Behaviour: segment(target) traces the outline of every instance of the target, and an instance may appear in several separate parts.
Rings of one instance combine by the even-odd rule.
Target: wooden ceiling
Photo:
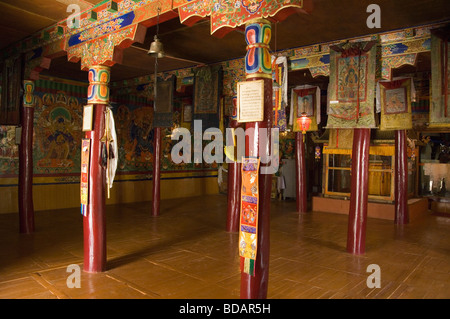
[[[294,14],[283,21],[272,25],[272,33],[271,50],[280,50],[333,41],[445,21],[450,20],[450,0],[348,0],[342,1],[314,0],[314,10],[309,14]],[[180,24],[179,19],[175,18],[160,25],[159,37],[164,46],[167,57],[158,60],[158,71],[164,71],[218,62],[245,56],[246,48],[243,32],[238,30],[229,33],[220,39],[210,34],[209,20],[205,19],[190,27]],[[79,4],[82,10],[101,2],[101,0],[0,0],[0,10],[2,17],[0,24],[0,49],[67,18],[72,12],[66,12],[68,4],[73,3]],[[141,44],[137,43],[124,51],[123,63],[113,66],[111,74],[111,82],[153,73],[155,60],[146,54],[156,32],[156,27],[147,28],[145,43]],[[68,62],[65,56],[52,60],[50,69],[42,74],[86,81],[87,73],[80,70],[80,64]],[[373,2],[381,7],[381,29],[369,29],[365,23],[368,17],[367,6]]]

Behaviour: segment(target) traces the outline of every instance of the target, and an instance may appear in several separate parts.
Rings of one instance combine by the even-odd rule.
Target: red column
[[[263,148],[273,154],[270,148],[271,142],[271,133],[273,112],[272,89],[272,74],[269,50],[270,34],[270,25],[267,20],[261,19],[252,22],[246,25],[247,54],[245,59],[246,75],[246,81],[263,80],[264,84],[264,116],[263,121],[246,123],[246,131],[251,128],[255,128],[253,135],[246,136],[246,156],[262,156],[259,152],[259,145],[262,138],[260,128],[266,128],[268,136],[264,138],[268,146]],[[260,167],[259,177],[258,231],[257,244],[258,248],[254,268],[254,277],[242,271],[241,276],[240,299],[263,299],[267,298],[268,280],[269,273],[270,231],[270,210],[272,174],[261,174],[261,169]],[[270,165],[261,163],[261,166]]]
[[[407,180],[408,174],[407,157],[406,130],[396,130],[395,133],[395,200],[395,224],[407,224],[409,221],[407,197],[408,193],[408,184]]]
[[[83,218],[84,240],[84,271],[91,272],[101,272],[106,270],[106,230],[105,207],[105,195],[106,169],[102,166],[101,161],[102,144],[100,140],[103,136],[105,125],[104,116],[105,104],[96,104],[94,107],[94,128],[91,132],[86,132],[86,138],[91,138],[91,144],[89,178],[89,202],[87,211],[87,215]]]
[[[347,251],[353,254],[363,254],[365,250],[366,224],[368,199],[368,179],[369,157],[370,133],[370,129],[362,128],[364,129],[354,129],[354,136],[352,153],[351,182],[351,190],[349,216],[347,246]]]
[[[33,143],[33,129],[34,109],[32,93],[33,91],[34,85],[32,81],[24,81],[25,87],[25,95],[22,110],[21,125],[22,127],[21,142],[19,146],[19,172],[18,191],[19,203],[18,201],[19,215],[20,233],[26,233],[28,234],[34,232],[34,212],[32,187],[33,179],[33,155],[32,151]],[[27,91],[28,87],[31,91]]]
[[[161,147],[161,127],[154,127],[154,146],[153,169],[153,179],[152,202],[152,216],[159,216],[160,210],[160,177]]]
[[[302,132],[296,132],[296,193],[296,205],[298,213],[304,213],[308,211],[307,204],[306,177],[305,152],[305,145],[303,140],[303,136]]]
[[[239,216],[240,218],[240,207],[241,185],[241,164],[236,162],[228,163],[228,198],[227,215],[226,232],[238,232],[240,223]]]
[[[87,210],[87,214],[83,218],[84,244],[84,262],[83,269],[87,272],[102,272],[106,270],[106,227],[105,204],[106,167],[102,165],[102,148],[103,144],[101,140],[105,132],[105,114],[106,106],[109,102],[109,90],[110,68],[105,66],[98,65],[90,67],[88,75],[89,79],[88,96],[88,103],[94,105],[92,131],[86,132],[85,137],[91,139],[89,173],[89,192]]]

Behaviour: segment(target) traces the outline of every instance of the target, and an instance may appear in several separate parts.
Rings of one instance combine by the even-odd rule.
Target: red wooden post
[[[407,178],[408,178],[407,155],[406,134],[406,130],[396,130],[395,133],[395,200],[395,224],[407,224],[409,221],[407,197],[408,193],[408,183]]]
[[[24,233],[28,234],[34,232],[35,227],[34,220],[34,212],[32,186],[33,180],[33,154],[32,150],[33,146],[33,130],[34,108],[33,92],[34,92],[34,81],[24,81],[24,97],[22,110],[21,123],[22,130],[21,135],[21,142],[19,146],[19,172],[18,193],[19,200],[18,204],[19,212],[19,217],[20,233]]]
[[[159,216],[160,210],[160,180],[161,172],[160,174],[161,151],[161,127],[154,127],[154,146],[153,169],[153,179],[152,202],[152,216]]]
[[[306,178],[305,152],[305,145],[303,140],[303,136],[302,132],[296,132],[296,205],[298,213],[304,213],[308,211],[307,204]]]
[[[93,124],[93,128],[91,132],[86,132],[85,137],[91,139],[89,174],[89,201],[87,207],[87,214],[83,218],[84,242],[84,264],[83,269],[87,272],[102,272],[106,270],[106,227],[105,204],[106,168],[102,164],[102,144],[101,139],[104,135],[105,127],[105,114],[106,106],[109,102],[109,89],[108,85],[110,76],[110,68],[105,66],[92,66],[89,70],[89,78],[90,84],[88,90],[88,103],[94,105]]]
[[[241,164],[236,162],[228,163],[228,198],[227,215],[226,232],[238,232],[240,223],[239,219],[240,215],[240,207],[241,185]]]
[[[254,132],[248,136],[248,140],[246,140],[246,156],[261,156],[264,154],[259,154],[259,145],[262,138],[262,128],[267,128],[268,136],[264,139],[269,146],[263,148],[270,151],[271,139],[271,133],[273,112],[272,89],[272,76],[271,61],[269,52],[270,34],[270,23],[264,19],[257,19],[246,25],[246,29],[247,53],[245,61],[247,81],[264,80],[264,117],[263,121],[246,123],[246,130],[253,128]],[[243,299],[263,299],[267,298],[269,268],[270,222],[270,208],[272,175],[259,173],[259,192],[258,231],[257,244],[258,248],[254,268],[254,277],[244,272],[241,273],[241,280],[240,297]],[[261,162],[261,166],[266,165]]]
[[[347,244],[347,251],[353,254],[363,254],[365,250],[366,225],[368,200],[368,179],[369,157],[370,133],[370,129],[364,128],[360,128],[358,129],[354,129],[354,136],[352,153],[351,182],[351,190],[349,216]]]

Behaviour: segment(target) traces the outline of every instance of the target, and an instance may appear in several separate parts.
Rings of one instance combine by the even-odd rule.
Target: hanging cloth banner
[[[450,56],[449,51],[450,29],[450,25],[439,29],[431,30],[431,99],[429,117],[429,127],[450,127]]]
[[[375,89],[376,61],[376,41],[370,41],[368,42],[348,42],[338,45],[330,46],[330,79],[328,97],[328,115],[327,128],[376,128],[374,109]]]
[[[203,132],[207,128],[215,127],[218,128],[220,123],[220,114],[219,110],[222,92],[222,83],[223,71],[221,65],[217,66],[207,66],[198,68],[194,72],[195,76],[194,83],[194,97],[193,101],[194,107],[193,120],[202,120],[202,128]]]
[[[110,198],[110,188],[112,188],[113,183],[117,167],[118,155],[117,138],[113,113],[109,107],[107,107],[105,113],[105,134],[102,140],[106,146],[106,163],[107,161],[106,170],[107,196]]]
[[[165,78],[157,77],[156,98],[154,102],[154,110],[153,127],[160,127],[164,128],[168,127],[172,127],[173,123],[173,96],[176,85],[176,78],[173,74]]]
[[[279,128],[280,132],[286,131],[287,126],[286,115],[286,108],[288,101],[288,82],[287,73],[288,75],[287,57],[278,57],[272,56],[272,77],[274,85],[273,86],[273,128]]]
[[[308,131],[318,131],[318,124],[320,124],[320,111],[321,95],[320,89],[318,86],[304,85],[302,86],[297,86],[291,90],[291,104],[290,117],[289,124],[293,126],[293,131],[297,132],[301,132],[302,128],[297,124],[297,119],[301,117],[303,112],[306,112],[307,117],[311,119],[311,123]]]
[[[329,143],[324,149],[323,153],[330,153],[335,152],[339,154],[351,154],[353,145],[353,137],[354,133],[353,129],[329,129]]]
[[[239,254],[241,258],[240,263],[241,267],[241,271],[253,276],[254,274],[254,263],[256,258],[257,250],[258,224],[259,187],[258,182],[258,176],[260,163],[260,159],[255,157],[242,158],[242,170],[241,203],[240,218],[239,241]]]
[[[411,97],[411,78],[405,78],[391,81],[380,81],[378,86],[380,93],[381,117],[380,130],[393,130],[412,129]]]
[[[81,209],[81,213],[83,216],[87,216],[87,208],[89,196],[89,176],[90,154],[90,145],[91,139],[82,139],[81,148],[81,170],[80,191]]]

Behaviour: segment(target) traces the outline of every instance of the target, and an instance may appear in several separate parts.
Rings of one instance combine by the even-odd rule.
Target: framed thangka
[[[431,30],[431,95],[431,99],[429,117],[429,127],[450,127],[450,97],[449,93],[450,89],[450,59],[449,50],[450,30],[450,25],[442,28]]]
[[[375,41],[368,42],[348,42],[338,45],[330,46],[330,80],[328,94],[329,99],[328,104],[328,115],[327,128],[376,128],[374,111],[376,63],[376,50],[377,46]]]
[[[381,113],[381,117],[380,130],[389,130],[412,129],[411,98],[411,78],[404,78],[399,80],[387,81],[380,81],[379,84],[380,95]]]
[[[305,113],[307,117],[311,119],[311,123],[308,131],[318,131],[318,124],[320,124],[320,88],[316,86],[306,85],[302,86],[297,86],[291,90],[291,104],[290,119],[289,124],[293,126],[293,131],[297,132],[301,132],[302,128],[297,124],[297,119],[302,117],[302,114]]]

